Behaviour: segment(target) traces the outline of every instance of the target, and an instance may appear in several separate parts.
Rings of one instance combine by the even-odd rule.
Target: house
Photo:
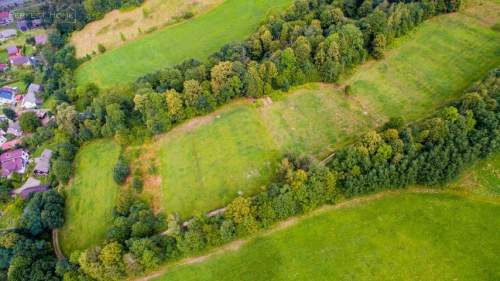
[[[7,25],[12,23],[13,21],[13,16],[10,12],[6,11],[2,11],[4,12],[0,12],[0,25]]]
[[[37,95],[41,90],[41,86],[37,84],[30,84],[29,86],[26,95],[23,97],[22,106],[27,109],[31,109],[35,108],[40,105],[39,104],[39,98],[38,100]]]
[[[2,9],[6,9],[11,8],[18,7],[24,4],[24,0],[0,0],[0,8]]]
[[[50,161],[52,157],[53,153],[50,149],[45,149],[42,153],[40,157],[36,158],[35,159],[35,163],[34,174],[37,176],[45,176],[49,174],[50,168]]]
[[[15,57],[11,57],[10,60],[11,65],[18,67],[24,66],[28,66],[31,65],[31,62],[29,58],[24,56],[13,56]]]
[[[35,44],[38,45],[44,45],[46,44],[48,39],[47,35],[38,35],[34,37],[35,41]]]
[[[0,72],[6,72],[4,71],[8,70],[8,65],[6,64],[0,63]]]
[[[17,92],[18,91],[13,88],[9,87],[4,87],[0,88],[0,105],[14,105],[16,101],[15,98]]]
[[[14,190],[11,192],[12,196],[19,196],[25,199],[32,193],[43,192],[48,190],[48,185],[41,184],[40,180],[38,180],[32,177],[29,177],[27,181],[19,188]]]
[[[8,58],[18,56],[20,55],[20,51],[17,46],[10,46],[6,48],[8,56],[10,57]]]
[[[12,173],[17,173],[21,174],[25,172],[29,161],[29,154],[23,149],[17,149],[11,151],[5,152],[0,155],[0,161],[2,172],[2,177],[8,177],[12,175]]]
[[[35,19],[31,21],[31,27],[34,28],[38,28],[42,26],[42,20],[40,19]]]
[[[17,35],[17,31],[14,29],[6,29],[1,31],[0,32],[0,41],[4,41],[10,38],[18,36]]]
[[[8,141],[1,145],[2,152],[3,151],[8,151],[14,149],[20,145],[21,145],[22,141],[19,139],[13,139],[15,140]]]
[[[24,20],[19,20],[21,21],[17,21],[16,24],[17,28],[21,31],[24,32],[28,31],[29,27],[28,25],[28,21]]]
[[[17,137],[19,137],[23,135],[23,132],[20,126],[19,121],[9,121],[9,125],[7,131],[8,134],[11,134]]]

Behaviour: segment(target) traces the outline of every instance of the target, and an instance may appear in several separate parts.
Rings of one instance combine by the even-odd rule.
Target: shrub
[[[103,54],[104,53],[105,53],[107,49],[106,48],[105,46],[100,43],[97,45],[99,53]]]
[[[114,168],[113,173],[113,177],[116,183],[120,184],[120,185],[124,183],[129,174],[130,170],[129,169],[128,162],[122,157],[120,157],[117,162]]]

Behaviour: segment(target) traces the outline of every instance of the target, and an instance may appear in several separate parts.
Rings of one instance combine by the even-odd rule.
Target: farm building
[[[34,174],[37,176],[47,176],[50,170],[50,162],[53,153],[52,150],[46,149],[42,152],[41,157],[35,158],[35,163]]]
[[[12,191],[12,196],[19,196],[25,199],[32,193],[43,192],[48,190],[48,185],[41,184],[40,180],[38,180],[32,177],[29,177],[27,181],[19,188]]]
[[[21,149],[16,149],[16,150],[5,152],[0,155],[0,161],[2,172],[2,177],[9,177],[13,173],[17,173],[21,174],[25,172],[29,159],[29,154],[25,150]]]

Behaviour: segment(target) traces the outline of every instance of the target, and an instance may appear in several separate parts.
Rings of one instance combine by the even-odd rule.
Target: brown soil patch
[[[224,2],[224,0],[146,0],[141,7],[126,11],[114,10],[105,15],[103,19],[89,23],[85,28],[80,31],[75,32],[71,38],[71,43],[75,46],[77,57],[82,57],[95,51],[97,54],[97,45],[102,44],[109,50],[116,48],[127,42],[138,38],[147,34],[175,23],[174,18],[181,17],[187,12],[191,12],[195,15],[199,15],[205,13]]]

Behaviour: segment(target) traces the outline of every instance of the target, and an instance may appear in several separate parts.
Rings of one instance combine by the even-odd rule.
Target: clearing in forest
[[[146,173],[144,194],[152,200],[156,209],[167,213],[178,212],[185,218],[193,214],[201,213],[224,206],[241,192],[249,194],[259,190],[271,179],[283,152],[292,150],[313,154],[320,158],[369,129],[380,125],[389,117],[402,115],[409,121],[423,117],[453,98],[457,97],[472,83],[484,77],[487,72],[500,64],[500,33],[490,28],[496,20],[484,21],[482,15],[491,15],[491,11],[499,8],[495,3],[471,8],[459,13],[436,17],[424,23],[409,35],[396,41],[384,60],[367,63],[357,69],[351,77],[344,80],[342,86],[315,84],[300,88],[292,93],[274,97],[274,102],[258,107],[240,100],[225,106],[208,116],[193,119],[165,134],[140,149],[140,160],[132,163],[133,168],[139,167],[156,172],[150,175]],[[117,160],[103,154],[100,161],[114,161],[110,165],[98,170],[111,180],[113,163]],[[350,97],[345,97],[342,92],[343,85],[352,85],[353,93]],[[82,217],[67,221],[68,229],[74,224],[85,224],[86,220]],[[97,190],[108,188],[105,182],[97,181],[92,187]],[[105,219],[95,219],[101,229],[106,228]],[[81,150],[80,157],[93,151]],[[76,241],[85,241],[83,236],[75,236]],[[101,200],[91,196],[89,200]],[[67,212],[78,213],[78,209]],[[68,205],[69,210],[76,205]]]
[[[226,249],[201,257],[183,261],[140,280],[171,281],[216,280],[373,280],[374,276],[379,280],[498,280],[500,276],[500,263],[498,231],[500,227],[500,200],[498,188],[498,178],[485,187],[492,192],[478,195],[474,192],[499,172],[498,155],[483,161],[465,175],[474,177],[476,181],[468,181],[465,193],[460,182],[451,184],[458,192],[436,193],[432,192],[412,193],[398,192],[388,193],[383,196],[366,196],[377,199],[349,205],[345,208],[327,207],[303,218],[295,219],[285,227],[239,242],[237,249]],[[484,167],[489,167],[488,173],[484,173]]]
[[[72,181],[66,189],[65,223],[59,234],[60,242],[65,254],[69,257],[72,251],[77,250],[83,250],[102,241],[105,237],[107,228],[111,220],[112,210],[118,197],[121,188],[114,182],[112,174],[113,168],[119,156],[120,151],[120,147],[113,142],[106,140],[100,140],[89,143],[83,146],[76,156],[75,163],[75,175]]]

